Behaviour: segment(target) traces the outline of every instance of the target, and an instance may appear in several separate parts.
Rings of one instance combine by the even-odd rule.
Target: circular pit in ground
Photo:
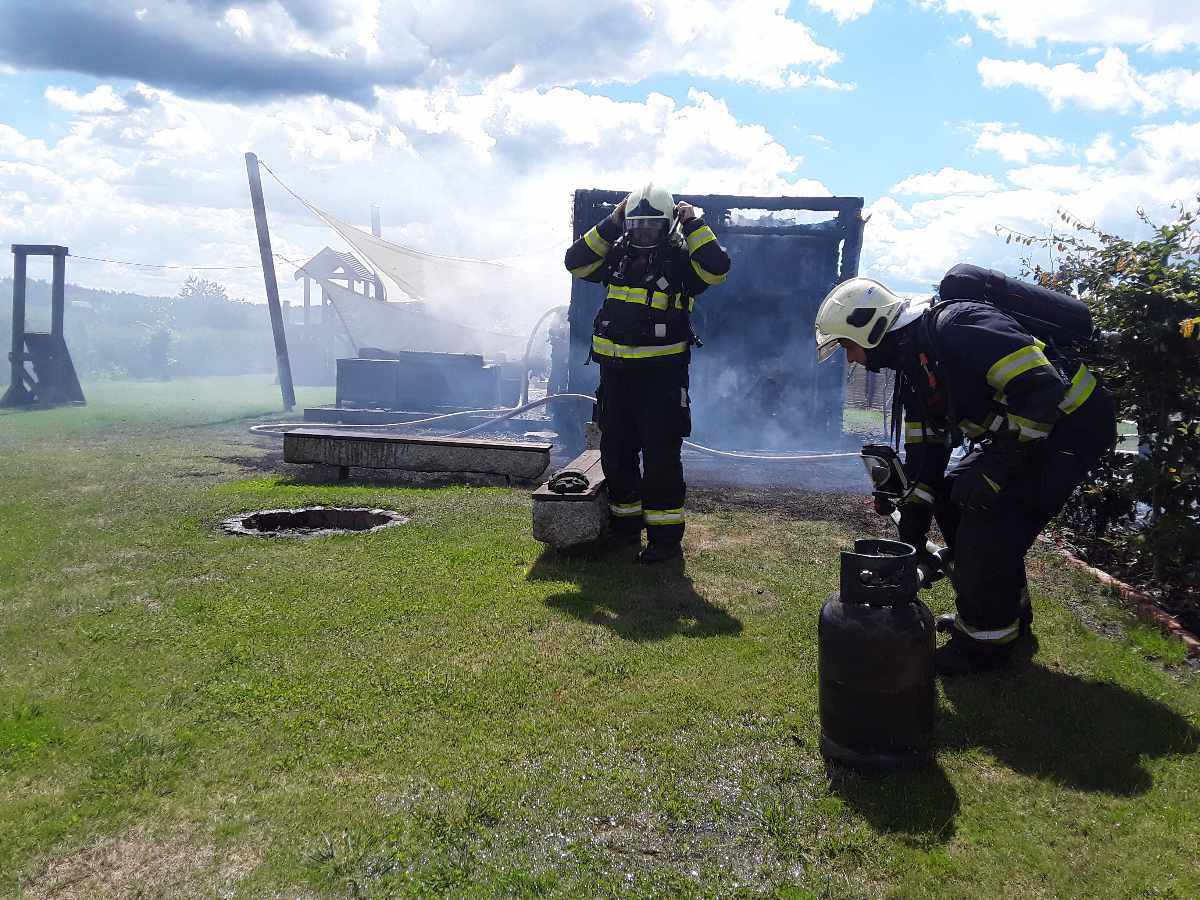
[[[264,510],[241,514],[222,521],[221,526],[227,533],[239,535],[305,538],[347,533],[368,533],[408,522],[408,518],[391,510],[363,508],[342,508],[317,506],[308,508]]]

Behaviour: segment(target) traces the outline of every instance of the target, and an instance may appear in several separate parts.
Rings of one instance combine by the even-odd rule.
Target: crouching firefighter
[[[1115,411],[1108,393],[1078,357],[1092,334],[1091,314],[1079,300],[969,265],[951,268],[939,286],[939,300],[908,301],[872,279],[853,278],[835,287],[823,301],[816,319],[818,359],[827,360],[841,345],[848,361],[876,372],[886,368],[897,372],[893,409],[893,439],[897,447],[903,433],[907,490],[898,502],[900,538],[926,554],[926,534],[935,516],[954,559],[949,574],[955,590],[957,614],[940,618],[937,630],[949,633],[949,641],[937,651],[936,666],[944,676],[1001,666],[1033,626],[1023,558],[1041,530],[1060,510],[1089,471],[1115,445]],[[947,473],[947,462],[964,435],[970,441],[969,452]]]
[[[643,525],[647,533],[647,547],[639,553],[638,560],[649,564],[680,556],[684,525],[685,484],[681,459],[682,441],[691,431],[688,371],[691,345],[698,343],[690,328],[690,316],[696,297],[710,286],[725,282],[731,260],[695,208],[684,202],[676,204],[670,192],[652,182],[629,195],[567,250],[564,263],[573,276],[605,285],[606,297],[594,323],[590,359],[599,363],[601,375],[593,417],[601,429],[601,460],[610,499],[614,535],[639,544]]]

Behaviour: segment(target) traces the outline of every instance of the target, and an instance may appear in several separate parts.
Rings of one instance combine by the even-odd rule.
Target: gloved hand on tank
[[[995,441],[982,450],[978,450],[968,454],[950,476],[952,484],[950,497],[953,503],[966,510],[983,511],[991,508],[1010,482],[1021,457],[1019,445],[1012,441]]]
[[[927,535],[932,523],[932,511],[926,506],[920,506],[910,503],[900,505],[900,518],[897,526],[900,540],[915,547],[922,553],[927,542]]]

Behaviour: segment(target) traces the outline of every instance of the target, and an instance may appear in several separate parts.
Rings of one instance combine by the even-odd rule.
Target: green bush
[[[1097,347],[1092,363],[1116,401],[1119,417],[1137,424],[1140,450],[1136,456],[1116,456],[1105,465],[1094,485],[1085,488],[1072,514],[1076,520],[1089,519],[1131,566],[1166,585],[1200,589],[1200,346],[1189,323],[1200,310],[1200,211],[1179,206],[1176,220],[1157,226],[1140,213],[1152,236],[1138,242],[1110,234],[1063,213],[1062,218],[1073,229],[1071,236],[1042,239],[1018,236],[1025,244],[1051,244],[1063,255],[1052,273],[1033,267],[1032,272],[1043,285],[1078,295],[1089,305],[1098,327],[1109,334]]]

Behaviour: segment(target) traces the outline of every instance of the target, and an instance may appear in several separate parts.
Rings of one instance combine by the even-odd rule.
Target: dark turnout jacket
[[[731,261],[710,227],[698,216],[683,224],[681,236],[673,236],[666,244],[647,253],[630,253],[621,234],[621,226],[607,217],[583,235],[566,251],[565,266],[573,276],[607,286],[606,298],[593,326],[592,356],[603,365],[644,365],[654,362],[673,361],[687,363],[692,337],[689,318],[697,296],[711,286],[725,282]]]
[[[1020,326],[1013,318],[989,303],[962,300],[940,303],[924,314],[925,321],[914,323],[917,354],[907,364],[901,395],[904,412],[905,469],[916,486],[906,502],[930,506],[941,484],[952,447],[960,434],[977,441],[989,437],[1031,446],[1046,439],[1058,424],[1081,407],[1095,391],[1098,382],[1084,364],[1067,359]]]

